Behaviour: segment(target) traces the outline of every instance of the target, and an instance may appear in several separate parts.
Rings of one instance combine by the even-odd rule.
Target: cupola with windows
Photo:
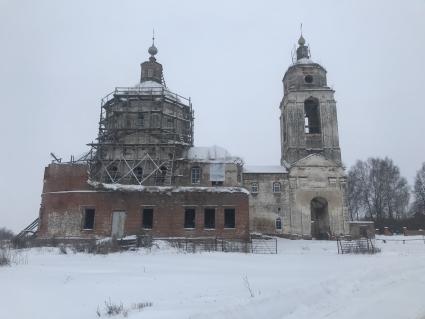
[[[284,76],[283,81],[285,94],[289,91],[304,89],[306,90],[313,89],[327,88],[326,70],[319,64],[314,62],[311,58],[309,46],[308,47],[302,34],[298,41],[298,47],[296,51],[296,60],[294,56],[293,64],[289,67]]]

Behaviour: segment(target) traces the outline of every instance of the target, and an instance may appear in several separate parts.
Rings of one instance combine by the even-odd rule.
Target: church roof
[[[145,80],[141,82],[140,82],[135,85],[136,90],[137,88],[137,93],[141,95],[161,95],[163,94],[169,98],[175,101],[179,102],[181,101],[178,94],[176,94],[170,91],[164,84],[149,80]]]
[[[270,173],[268,174],[275,173],[288,173],[287,169],[283,166],[277,165],[250,165],[245,165],[242,172],[246,173],[265,174]]]
[[[225,148],[215,145],[207,147],[191,147],[187,152],[186,158],[190,160],[199,161],[206,162],[204,161],[213,162],[218,162],[223,163],[223,162],[227,163],[241,161],[240,157],[232,156]]]

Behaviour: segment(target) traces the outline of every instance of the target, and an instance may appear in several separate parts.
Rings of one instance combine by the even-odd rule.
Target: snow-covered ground
[[[257,255],[238,253],[182,253],[170,248],[144,250],[106,255],[92,255],[80,253],[60,254],[58,249],[32,249],[21,252],[20,264],[0,268],[0,318],[16,319],[25,318],[38,319],[66,319],[98,318],[97,309],[102,313],[106,300],[129,309],[128,318],[265,318],[269,319],[296,318],[384,318],[425,319],[425,245],[423,241],[396,242],[378,243],[383,252],[375,255],[337,255],[336,242],[318,241],[294,241],[278,239],[278,255]],[[139,311],[131,309],[132,305],[140,302],[152,302],[152,306]]]

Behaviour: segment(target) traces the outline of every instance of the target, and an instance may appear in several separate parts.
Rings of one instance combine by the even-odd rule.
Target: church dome
[[[153,56],[157,54],[158,53],[158,49],[154,46],[156,45],[152,45],[150,48],[149,46],[148,53]]]

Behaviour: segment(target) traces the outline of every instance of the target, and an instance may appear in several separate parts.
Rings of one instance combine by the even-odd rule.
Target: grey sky
[[[167,85],[172,91],[192,98],[195,114],[195,144],[200,146],[217,144],[242,157],[249,164],[278,164],[280,159],[279,120],[279,105],[283,92],[281,80],[291,61],[291,52],[299,36],[299,24],[303,21],[305,38],[311,49],[312,59],[322,64],[328,71],[328,82],[336,91],[341,149],[344,163],[349,167],[357,160],[372,156],[390,156],[410,183],[425,158],[424,128],[425,110],[424,96],[425,88],[425,1],[134,1],[32,1],[0,0],[0,69],[2,154],[1,158],[0,191],[2,202],[0,225],[18,230],[37,217],[45,167],[51,160],[49,153],[53,152],[66,159],[87,149],[84,145],[96,138],[101,98],[118,86],[132,86],[139,80],[139,64],[148,58],[147,48],[151,45],[152,27],[156,29],[159,62],[163,64]]]

